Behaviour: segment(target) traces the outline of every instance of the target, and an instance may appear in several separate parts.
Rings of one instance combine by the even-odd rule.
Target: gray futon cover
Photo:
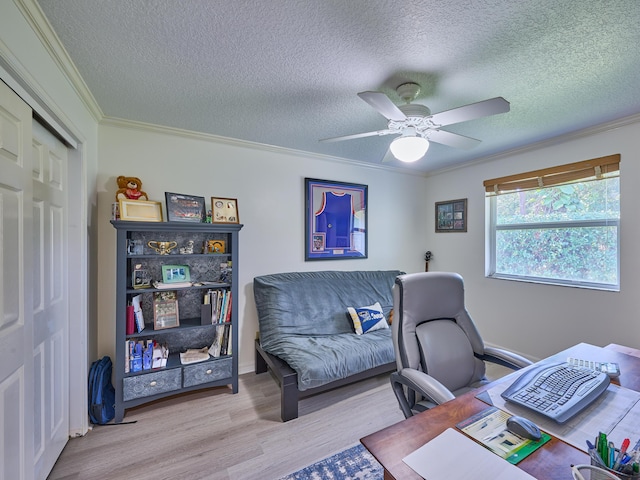
[[[254,277],[254,295],[258,313],[261,345],[263,349],[287,362],[298,374],[298,387],[300,391],[316,387],[395,361],[390,329],[380,329],[357,336],[347,313],[347,307],[363,307],[379,302],[387,319],[393,306],[392,289],[396,277],[404,272],[394,271],[328,271],[283,273]]]

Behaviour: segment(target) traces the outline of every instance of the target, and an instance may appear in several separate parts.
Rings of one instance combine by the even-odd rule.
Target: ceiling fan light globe
[[[425,155],[429,147],[429,143],[427,139],[417,136],[402,136],[395,139],[390,145],[390,150],[394,157],[399,160],[408,163],[417,161]]]

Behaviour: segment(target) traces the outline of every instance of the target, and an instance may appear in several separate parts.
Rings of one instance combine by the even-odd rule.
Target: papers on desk
[[[501,393],[510,386],[510,382],[503,382],[488,390],[489,397],[495,406],[512,414],[523,416],[537,424],[539,428],[583,451],[587,452],[586,440],[595,438],[599,432],[607,433],[607,438],[619,446],[625,438],[637,437],[637,427],[640,423],[640,393],[611,383],[606,391],[584,410],[564,424],[560,424],[521,406],[506,401],[501,397]]]
[[[403,459],[406,464],[422,477],[429,480],[535,480],[533,476],[506,461],[462,434],[453,429],[449,428],[426,444]]]
[[[510,463],[516,464],[542,446],[552,438],[546,432],[541,432],[541,438],[537,441],[525,438],[510,432],[507,428],[506,422],[512,415],[494,406],[486,409],[457,424],[456,427],[470,437]]]

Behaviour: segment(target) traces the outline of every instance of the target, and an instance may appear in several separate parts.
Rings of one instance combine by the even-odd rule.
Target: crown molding
[[[35,0],[14,0],[14,2],[38,37],[40,41],[60,70],[69,81],[72,87],[87,109],[98,123],[104,115],[96,100],[90,91],[62,43],[45,16],[42,10]]]
[[[537,150],[601,133],[640,122],[640,114],[636,114],[592,127],[564,134],[548,139],[465,162],[461,164],[428,172],[418,171],[405,168],[345,159],[337,157],[242,140],[211,134],[204,133],[113,117],[103,116],[100,125],[109,125],[122,128],[135,129],[216,143],[277,153],[334,162],[349,165],[355,165],[360,167],[388,171],[416,176],[430,177],[464,168]]]
[[[640,114],[635,114],[598,125],[560,135],[555,137],[504,151],[488,156],[482,157],[466,162],[462,164],[429,172],[427,176],[433,176],[461,169],[472,165],[476,165],[493,161],[553,146],[570,141],[602,133],[633,124],[640,123]]]
[[[424,172],[365,162],[352,160],[321,154],[255,142],[177,128],[107,116],[103,116],[100,125],[150,132],[219,144],[251,149],[279,154],[333,162],[351,166],[388,171],[416,176],[427,176]]]

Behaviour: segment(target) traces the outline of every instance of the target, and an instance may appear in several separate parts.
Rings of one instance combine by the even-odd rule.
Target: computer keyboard
[[[559,423],[564,423],[584,409],[600,396],[607,388],[610,382],[609,376],[604,373],[564,362],[560,363],[545,363],[533,367],[525,372],[508,388],[502,393],[502,397],[506,400],[526,407],[538,413]]]

